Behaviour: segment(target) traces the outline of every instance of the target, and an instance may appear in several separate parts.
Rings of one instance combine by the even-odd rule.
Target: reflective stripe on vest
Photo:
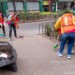
[[[62,17],[61,18],[61,34],[66,32],[70,32],[70,31],[75,29],[75,17],[71,15],[66,15]]]

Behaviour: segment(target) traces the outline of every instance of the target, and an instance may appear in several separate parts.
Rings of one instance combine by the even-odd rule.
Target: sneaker
[[[18,39],[18,37],[15,37],[15,39]]]
[[[70,59],[71,57],[71,55],[68,55],[67,58]]]
[[[61,56],[59,57],[63,56],[61,52],[60,54],[58,51],[58,56]]]

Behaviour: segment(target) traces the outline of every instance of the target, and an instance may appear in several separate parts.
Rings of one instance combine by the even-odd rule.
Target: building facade
[[[64,9],[66,6],[70,4],[71,6],[72,7],[74,3],[74,0],[9,0],[5,1],[4,2],[2,1],[0,5],[0,9],[5,15],[9,12],[14,11],[16,12],[21,11],[27,12],[32,11],[42,12],[43,11],[47,12],[50,11],[54,12],[60,10]]]
[[[9,0],[5,1],[4,2],[2,1],[0,5],[1,5],[1,6],[0,10],[6,15],[8,12],[15,11],[15,12],[20,11],[26,11],[24,12],[31,11],[36,11],[40,12],[45,11],[46,12],[51,11],[50,5],[51,7],[52,3],[54,0]]]
[[[74,5],[75,4],[74,0],[59,0],[57,5],[57,9],[60,10],[65,10],[65,8],[71,9]]]

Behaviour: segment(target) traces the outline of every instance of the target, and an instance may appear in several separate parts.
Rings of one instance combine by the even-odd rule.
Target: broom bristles
[[[58,44],[54,45],[54,48],[57,48],[58,46]]]

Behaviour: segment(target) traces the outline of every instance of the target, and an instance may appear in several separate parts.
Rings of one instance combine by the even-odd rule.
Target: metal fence
[[[58,34],[57,33],[54,29],[54,25],[56,21],[57,20],[51,20],[50,22],[40,23],[39,26],[39,34],[44,34],[48,36],[49,37],[51,38],[49,39],[57,39]]]

